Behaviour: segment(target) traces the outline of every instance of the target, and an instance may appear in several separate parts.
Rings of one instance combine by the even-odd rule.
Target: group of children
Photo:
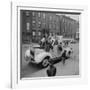
[[[48,50],[53,49],[53,47],[55,40],[54,36],[50,35],[48,35],[50,36],[47,35],[43,36],[43,37],[40,42],[40,46],[44,49],[46,50],[44,51],[50,51]]]

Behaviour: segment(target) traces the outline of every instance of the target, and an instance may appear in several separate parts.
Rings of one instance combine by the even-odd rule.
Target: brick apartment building
[[[59,35],[63,35],[65,37],[71,38],[75,38],[76,33],[79,29],[79,24],[76,20],[72,19],[71,18],[64,15],[58,15],[54,12],[50,12],[38,11],[22,10],[21,11],[21,15],[20,13],[21,17],[21,21],[20,25],[21,23],[20,30],[21,30],[22,42],[25,43],[36,42],[40,41],[41,37],[42,38],[45,33],[49,34],[50,33],[55,33]]]

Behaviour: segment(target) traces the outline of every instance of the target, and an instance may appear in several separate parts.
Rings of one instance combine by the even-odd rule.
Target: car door
[[[58,48],[58,45],[54,45],[53,50],[50,50],[50,52],[52,56],[52,58],[62,57],[61,56],[61,52]]]

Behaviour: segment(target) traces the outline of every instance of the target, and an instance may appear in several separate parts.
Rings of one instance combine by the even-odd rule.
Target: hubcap
[[[48,65],[49,64],[48,59],[44,59],[42,63],[42,64],[44,67]]]

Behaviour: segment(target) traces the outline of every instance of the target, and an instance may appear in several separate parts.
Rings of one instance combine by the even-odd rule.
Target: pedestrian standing
[[[49,77],[57,75],[56,74],[56,67],[52,64],[50,62],[48,69],[47,70],[47,74]]]
[[[66,49],[62,55],[62,60],[64,66],[66,59]]]
[[[45,37],[44,35],[40,42],[41,47],[44,47],[45,45]]]

